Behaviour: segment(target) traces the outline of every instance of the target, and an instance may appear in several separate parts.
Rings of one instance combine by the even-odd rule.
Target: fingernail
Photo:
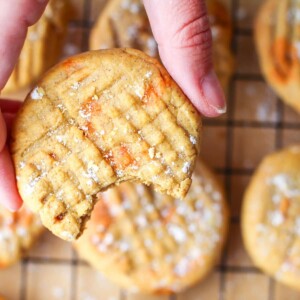
[[[207,103],[213,110],[219,114],[223,114],[226,113],[226,108],[227,110],[225,96],[219,81],[217,77],[215,72],[213,70],[207,74],[204,78],[202,82],[202,88],[204,96],[207,101]]]

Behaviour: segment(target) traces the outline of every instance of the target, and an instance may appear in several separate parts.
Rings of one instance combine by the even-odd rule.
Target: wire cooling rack
[[[224,0],[231,12],[234,31],[232,46],[236,59],[236,70],[231,82],[228,94],[228,112],[223,118],[204,120],[204,131],[202,156],[215,170],[225,185],[231,209],[231,228],[227,246],[223,256],[218,265],[206,280],[185,292],[177,295],[156,297],[132,295],[127,294],[77,258],[70,245],[47,233],[41,239],[30,253],[18,264],[8,269],[0,271],[0,293],[8,299],[33,300],[63,299],[86,300],[230,300],[285,300],[300,299],[300,294],[277,283],[254,267],[243,248],[240,231],[240,210],[243,192],[255,168],[263,156],[286,145],[299,142],[300,117],[281,102],[266,84],[260,72],[253,42],[252,21],[262,0]],[[69,55],[88,50],[88,38],[90,30],[106,0],[73,0],[74,15],[70,24],[65,54]]]

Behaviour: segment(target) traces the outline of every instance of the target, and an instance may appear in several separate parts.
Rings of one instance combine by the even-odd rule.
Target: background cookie
[[[58,61],[62,51],[64,38],[66,32],[67,22],[67,13],[68,9],[67,0],[51,0],[48,5],[41,19],[34,25],[30,27],[18,62],[13,72],[1,94],[9,93],[32,84],[48,69]]]
[[[216,0],[208,0],[207,3],[208,10],[211,27],[213,42],[213,61],[216,72],[219,79],[224,90],[227,92],[230,79],[233,73],[234,67],[234,62],[233,55],[231,50],[232,30],[232,22],[227,8],[220,2]]]
[[[105,8],[99,17],[93,28],[90,38],[90,50],[124,47],[129,47],[138,49],[143,51],[149,55],[154,57],[158,57],[158,52],[157,45],[154,39],[145,9],[141,0],[109,0]],[[207,1],[210,21],[211,22],[213,39],[213,59],[216,71],[219,78],[224,89],[227,90],[229,80],[233,72],[233,59],[231,49],[232,26],[229,14],[225,6],[218,1],[214,0]]]
[[[39,217],[35,215],[26,208],[24,206],[20,211],[13,213],[9,212],[4,208],[0,206],[0,269],[9,266],[17,261],[32,245],[38,237],[43,230],[44,227],[42,225]]]
[[[255,26],[255,39],[261,67],[266,79],[278,94],[286,103],[290,105],[299,112],[300,108],[299,93],[300,95],[300,59],[299,55],[300,29],[299,17],[300,1],[267,0],[262,7],[257,18]]]
[[[91,33],[90,40],[90,49],[92,50],[114,48],[122,48],[126,47],[139,49],[151,56],[158,57],[158,51],[156,42],[153,37],[149,22],[142,1],[138,0],[109,0],[105,8],[101,14]]]
[[[156,294],[178,292],[204,278],[213,267],[220,254],[226,236],[228,224],[228,214],[223,192],[214,175],[203,163],[199,162],[193,176],[193,182],[186,198],[182,199],[176,199],[156,193],[150,187],[125,183],[100,195],[87,230],[75,244],[76,248],[81,256],[110,279],[130,291]]]
[[[300,146],[294,146],[275,153],[265,158],[254,175],[246,192],[243,205],[242,218],[243,239],[246,247],[255,265],[279,281],[300,290],[300,198]]]
[[[155,189],[181,198],[186,194],[191,183],[191,176],[199,149],[201,121],[197,111],[158,62],[139,51],[127,49],[117,49],[88,52],[66,60],[51,70],[28,96],[16,119],[12,134],[12,152],[16,170],[20,195],[33,211],[40,212],[43,223],[57,235],[66,240],[74,240],[80,235],[95,203],[97,193],[115,184],[129,180],[138,180],[146,184],[153,184]]]

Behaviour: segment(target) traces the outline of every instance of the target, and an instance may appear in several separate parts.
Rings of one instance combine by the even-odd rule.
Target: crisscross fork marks
[[[47,153],[44,157],[42,153],[30,154],[29,160],[24,157],[28,164],[31,161],[35,162],[39,161],[41,163],[36,170],[40,170],[39,174],[34,174],[34,178],[39,178],[39,180],[34,182],[32,194],[39,195],[38,199],[33,204],[35,210],[39,208],[43,220],[48,226],[52,225],[54,231],[58,221],[60,222],[59,227],[65,222],[74,224],[70,233],[67,228],[62,232],[69,233],[69,237],[76,238],[81,232],[84,225],[84,220],[89,216],[95,202],[95,195],[103,186],[98,183],[105,174],[103,166],[100,172],[101,160],[96,162],[96,157],[92,160],[84,162],[80,156],[87,155],[86,159],[92,155],[85,152],[90,150],[92,146],[88,146],[86,151],[85,150],[81,153],[75,151],[74,146],[68,138],[70,131],[79,130],[71,126],[67,125],[56,133],[59,135],[44,136],[45,140],[41,140],[39,143],[44,145],[44,149]],[[20,175],[27,170],[25,165],[24,170],[20,170]],[[84,148],[81,141],[79,150]],[[112,177],[110,182],[114,182],[114,177]],[[68,217],[67,221],[64,221],[64,217]],[[70,222],[70,218],[74,218],[73,222]],[[38,182],[43,179],[47,182]],[[34,145],[38,148],[38,142]],[[79,194],[76,197],[76,190]],[[90,167],[95,169],[89,170]],[[73,194],[74,198],[70,198]]]
[[[93,136],[94,135],[90,134],[89,135],[97,144],[99,149],[100,147],[108,149],[112,148],[113,145],[111,145],[105,146],[105,141],[101,140],[101,137],[96,137],[92,138]],[[119,84],[122,84],[122,82],[117,80],[117,81],[112,84],[107,85],[105,89],[102,89],[102,95],[99,94],[99,92],[97,92],[97,98],[98,96],[98,95],[101,97],[103,95],[107,95],[105,92],[109,87],[111,92],[113,90],[113,86],[115,86]],[[124,123],[129,122],[121,115],[126,115],[126,112],[123,112],[115,110],[112,107],[109,111],[110,111],[112,115],[119,115],[124,122]],[[108,112],[108,110],[106,107],[106,110],[101,111],[101,118],[105,119]],[[66,115],[67,113],[65,110],[65,108],[63,108],[63,114]],[[85,93],[84,86],[86,85],[83,85],[82,88],[83,89],[82,92]],[[109,97],[113,97],[115,95],[111,95],[111,93],[110,92]],[[93,103],[97,103],[97,101],[93,99]],[[137,127],[136,129],[136,133],[138,131]],[[102,101],[102,97],[100,100]],[[137,105],[134,107],[138,107]],[[116,126],[116,122],[115,125],[113,126]],[[93,122],[88,122],[91,123]],[[79,126],[81,125],[76,125]],[[98,139],[98,143],[97,141]]]
[[[51,70],[28,97],[17,121],[14,133],[20,137],[14,139],[13,148],[17,164],[33,153],[49,148],[47,144],[54,148],[53,156],[63,156],[71,164],[63,163],[61,177],[73,177],[75,173],[76,181],[72,180],[71,189],[78,184],[83,190],[83,194],[93,198],[96,193],[121,182],[134,179],[149,184],[153,183],[156,189],[181,198],[186,193],[191,182],[191,174],[197,153],[199,141],[200,119],[195,110],[175,84],[169,79],[159,65],[143,54],[134,50],[109,50],[101,52],[93,52],[82,54],[73,59],[69,59]],[[59,232],[63,225],[55,224],[53,219],[48,222],[50,230],[57,226],[56,234],[69,240],[76,238],[78,233],[70,235],[68,230],[63,229],[63,237]],[[83,198],[78,216],[90,216],[85,207],[92,208],[94,199],[89,198],[92,203]],[[54,217],[58,222],[71,215],[72,209],[77,210],[77,206],[72,202],[71,208],[63,207],[67,212]],[[51,205],[60,203],[53,193],[53,197],[43,197],[44,203],[48,207],[44,211],[52,209]],[[70,220],[74,229],[82,228],[80,219],[77,224]],[[55,193],[60,192],[61,185],[54,186],[54,180],[51,181]],[[50,172],[55,173],[58,169],[53,168]],[[59,147],[60,143],[68,148]],[[25,187],[26,181],[20,180]],[[129,115],[135,111],[135,117]],[[34,134],[30,135],[30,128]],[[154,143],[157,149],[153,149]],[[73,153],[69,155],[65,151]],[[53,215],[49,210],[49,216]],[[135,64],[136,68],[131,67]]]
[[[109,93],[106,93],[107,89],[102,90],[102,95],[98,91],[96,95],[99,100],[91,100],[91,103],[95,103],[95,107],[99,101],[100,104],[104,101],[110,101],[109,97],[119,99],[114,103],[121,109],[118,111],[114,109],[106,107],[106,109],[101,109],[101,118],[105,119],[110,112],[111,115],[118,116],[123,119],[124,125],[126,122],[132,124],[129,120],[125,120],[125,118],[128,114],[129,110],[132,110],[132,106],[138,111],[139,106],[137,103],[142,101],[135,96],[133,101],[130,106],[131,108],[128,108],[128,102],[124,108],[123,103],[124,99],[128,100],[127,95],[127,90],[123,93],[126,95],[121,94],[121,96],[118,95],[113,91],[118,89],[120,85],[125,83],[121,80],[117,80],[115,84],[111,85],[108,85],[109,89]],[[92,128],[89,135],[99,147],[109,149],[113,146],[111,145],[105,145],[105,141],[98,136],[93,135],[93,125],[92,121],[88,121],[86,128]],[[149,122],[155,123],[157,116],[155,112],[152,118],[145,109],[140,109],[138,113],[146,113]],[[156,100],[161,102],[165,108],[161,111],[157,112],[158,116],[169,112],[165,110],[167,103],[162,100]],[[143,130],[143,125],[134,123],[136,131]],[[80,86],[81,92],[86,93],[85,85]],[[183,131],[183,135],[188,136],[188,133],[181,127],[180,127]],[[173,113],[173,120],[174,124],[177,123]],[[86,109],[86,114],[94,113]],[[158,133],[160,126],[155,126]],[[174,139],[173,142],[170,149],[174,147]],[[98,123],[102,121],[98,118]],[[167,138],[167,133],[163,135]],[[177,152],[176,157],[180,156]],[[184,160],[181,165],[184,166]],[[177,158],[174,156],[173,161]],[[114,125],[116,128],[116,120]],[[184,145],[179,146],[184,148]],[[188,143],[187,146],[191,146]],[[180,109],[183,105],[178,108]],[[147,125],[148,127],[151,123]],[[182,154],[185,153],[181,151]],[[101,105],[104,106],[104,104]],[[175,144],[178,147],[176,143]]]
[[[113,241],[115,238],[119,241],[114,241],[107,249],[100,246],[101,249],[109,252],[118,251],[118,256],[113,255],[116,263],[119,257],[123,257],[127,262],[124,266],[123,272],[134,273],[138,270],[140,266],[147,266],[151,265],[154,272],[160,271],[156,267],[162,264],[166,255],[176,246],[166,233],[164,228],[156,227],[156,223],[160,221],[160,215],[159,208],[152,201],[152,196],[149,190],[141,185],[135,186],[128,184],[122,184],[119,188],[109,191],[107,195],[103,195],[100,201],[105,201],[111,212],[118,220],[108,230],[112,236]],[[125,248],[124,245],[126,239],[130,240]],[[102,240],[102,245],[105,244],[105,235]],[[155,243],[156,239],[160,239],[161,243]],[[122,222],[123,226],[118,225]],[[96,243],[95,247],[99,247]],[[169,244],[169,249],[166,248]],[[122,244],[118,245],[120,241]],[[116,247],[120,249],[115,250]],[[139,191],[137,195],[137,190]]]
[[[138,261],[134,255],[130,258],[134,261],[135,270],[139,265],[143,264],[148,265],[152,265],[154,273],[158,271],[156,267],[162,263],[164,255],[169,252],[168,245],[175,248],[175,244],[170,239],[168,235],[164,235],[164,228],[160,228],[156,226],[160,220],[161,216],[160,208],[157,206],[150,189],[147,188],[141,185],[135,186],[130,184],[120,185],[119,193],[120,192],[123,202],[126,201],[125,195],[131,199],[131,207],[128,209],[124,209],[125,219],[131,224],[134,233],[133,236],[138,240],[138,244],[142,246],[135,249],[131,249],[132,253],[143,251],[146,255],[143,261]],[[120,208],[125,208],[127,203],[120,203]],[[154,243],[158,238],[162,243]],[[125,236],[129,233],[123,232]]]
[[[156,109],[151,111],[151,110],[147,109],[147,104],[143,105],[143,107],[140,106],[140,102],[143,101],[135,95],[129,94],[130,98],[130,107],[127,102],[125,105],[123,100],[129,95],[119,97],[116,105],[121,113],[122,111],[123,118],[126,117],[127,121],[134,126],[137,131],[142,133],[145,128],[145,124],[149,129],[149,125],[150,126],[159,133],[160,132],[163,134],[164,138],[174,151],[177,157],[181,155],[190,154],[190,149],[184,149],[187,151],[183,151],[183,147],[193,148],[189,140],[189,133],[177,123],[176,116],[174,113],[171,115],[169,110],[167,104],[162,97],[155,99],[156,103],[155,104]],[[184,140],[184,137],[187,137],[188,143],[179,145],[178,140],[174,139],[173,135],[166,131],[166,129],[171,130],[166,126],[166,120],[171,119],[167,124],[171,124],[175,126],[178,132],[176,138],[179,139]],[[150,147],[156,147],[160,145],[154,144],[149,140],[147,140],[147,135],[143,138],[149,143]],[[183,104],[177,108],[179,110],[185,105]],[[160,120],[162,116],[167,115],[169,116]],[[148,138],[152,130],[148,130]],[[158,102],[162,103],[159,107]],[[141,115],[140,119],[137,117]],[[135,115],[133,116],[133,112]]]

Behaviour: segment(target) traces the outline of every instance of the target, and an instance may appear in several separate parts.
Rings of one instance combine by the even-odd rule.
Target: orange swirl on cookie
[[[274,0],[267,0],[263,5],[258,15],[255,26],[255,37],[257,49],[263,73],[266,79],[272,87],[284,101],[298,111],[300,111],[300,103],[299,99],[300,87],[300,21],[299,17],[300,1]]]

